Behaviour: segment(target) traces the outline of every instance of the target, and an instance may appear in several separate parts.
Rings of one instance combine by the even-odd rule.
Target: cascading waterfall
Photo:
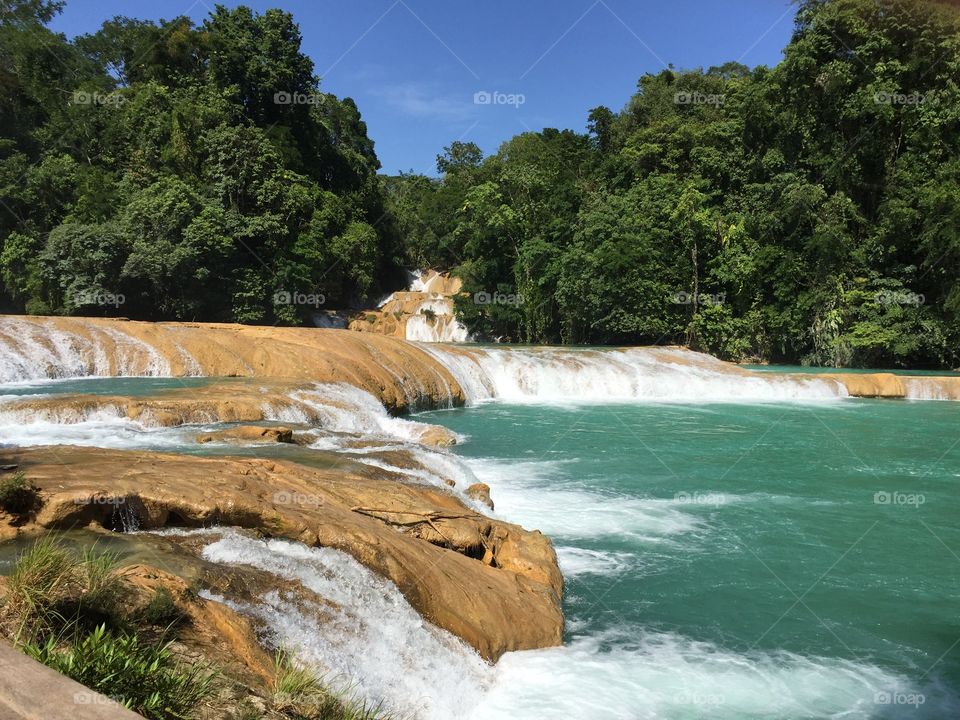
[[[911,689],[905,678],[871,663],[770,651],[744,652],[635,624],[622,628],[620,636],[592,634],[573,624],[566,647],[506,655],[495,668],[487,666],[469,647],[424,622],[392,586],[341,553],[284,542],[262,542],[228,532],[205,552],[211,562],[250,565],[300,583],[339,605],[333,623],[322,628],[296,603],[277,592],[239,609],[257,617],[304,661],[354,681],[359,694],[418,717],[534,718],[561,698],[563,710],[587,717],[685,717],[693,706],[709,715],[720,703],[745,717],[827,717],[842,711],[855,718],[868,718],[876,690]],[[558,487],[547,463],[460,457],[418,445],[430,424],[391,416],[376,397],[349,384],[329,383],[294,392],[289,405],[264,410],[268,420],[316,425],[315,448],[349,453],[362,463],[442,488],[452,478],[460,490],[478,479],[491,485],[500,516],[564,538],[557,551],[566,577],[617,576],[638,560],[631,553],[565,544],[577,539],[589,544],[611,537],[652,547],[674,546],[710,535],[710,522],[677,499],[624,497],[578,486]],[[428,346],[420,347],[450,371],[472,403],[569,405],[591,403],[823,401],[843,397],[846,390],[833,380],[752,374],[706,356],[678,349],[597,350]],[[33,324],[4,319],[0,324],[0,381],[119,373],[145,367],[159,375],[170,371],[165,359],[148,344],[92,329],[87,336],[45,333]],[[127,420],[119,408],[109,407],[34,420],[0,412],[0,425],[8,424],[14,444],[89,444],[130,448],[193,443],[189,430],[158,431]],[[938,398],[935,385],[921,378],[904,382],[912,397]],[[400,468],[383,457],[401,449],[413,460]],[[765,502],[767,498],[733,497],[728,502]],[[585,688],[604,688],[603,698],[590,698]],[[104,348],[119,348],[119,357],[107,357]],[[132,518],[118,516],[120,528]]]
[[[434,295],[420,304],[415,313],[408,318],[406,324],[406,340],[429,343],[463,343],[471,340],[467,328],[456,319],[452,299],[439,295]]]
[[[57,328],[51,323],[34,319],[24,320],[8,316],[0,318],[0,383],[22,382],[41,379],[70,378],[93,376],[142,376],[165,377],[172,375],[171,362],[157,349],[144,341],[116,329],[87,324],[80,325],[83,332],[70,332]],[[181,347],[177,346],[178,359],[194,374],[200,374],[200,365]]]
[[[423,346],[425,350],[450,370],[472,403],[496,400],[512,403],[625,403],[641,401],[658,402],[749,402],[822,400],[847,396],[846,389],[837,381],[812,378],[779,377],[772,374],[751,374],[709,356],[681,349],[645,348],[606,350],[491,348],[453,348],[438,346]]]
[[[309,548],[293,542],[256,540],[228,530],[222,538],[204,548],[203,557],[209,561],[226,565],[243,564],[297,583],[332,603],[319,609],[326,620],[318,624],[304,603],[273,590],[258,604],[229,604],[265,624],[273,645],[283,646],[301,661],[324,671],[328,681],[340,690],[363,698],[373,705],[383,702],[388,710],[425,720],[466,717],[480,702],[491,677],[491,669],[466,643],[423,620],[392,583],[385,581],[345,553],[329,548]]]

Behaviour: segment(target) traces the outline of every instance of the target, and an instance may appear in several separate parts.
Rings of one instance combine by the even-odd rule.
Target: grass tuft
[[[8,581],[7,607],[27,616],[45,613],[52,610],[58,602],[64,598],[70,590],[75,578],[77,560],[60,545],[55,535],[48,535],[39,539],[20,554]]]
[[[156,589],[149,602],[143,611],[142,618],[144,622],[154,626],[171,627],[180,623],[184,618],[183,614],[177,605],[171,593],[167,588],[161,587]]]
[[[84,602],[90,604],[105,608],[113,607],[119,596],[119,586],[122,581],[122,577],[118,571],[120,554],[109,551],[98,551],[95,545],[84,549],[79,566],[84,595]]]
[[[393,720],[394,716],[384,712],[381,705],[371,705],[364,701],[357,701],[331,691],[320,678],[308,668],[295,665],[289,655],[282,648],[276,651],[274,662],[274,671],[273,698],[275,708],[287,716],[296,720]]]
[[[39,508],[41,504],[38,489],[26,477],[21,470],[0,481],[0,508],[6,512],[18,516],[25,515]]]

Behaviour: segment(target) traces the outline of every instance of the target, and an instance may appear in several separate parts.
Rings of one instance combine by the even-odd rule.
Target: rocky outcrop
[[[938,376],[920,376],[898,375],[891,373],[836,373],[834,374],[819,374],[815,377],[831,380],[841,385],[850,397],[899,399],[960,400],[960,377]]]
[[[458,278],[428,270],[415,279],[408,290],[393,293],[383,301],[377,309],[361,312],[352,319],[348,326],[353,331],[380,334],[419,342],[462,342],[468,340],[468,333],[455,317],[453,298],[462,292],[462,283]]]
[[[488,507],[490,510],[494,510],[494,504],[491,498],[489,485],[482,483],[476,483],[467,487],[466,492],[467,496]]]
[[[166,376],[253,377],[331,383],[343,382],[369,392],[394,412],[451,406],[464,403],[463,392],[450,372],[438,361],[415,345],[385,336],[315,328],[288,328],[196,323],[150,323],[111,319],[11,316],[0,316],[0,382],[51,377],[147,375]]]
[[[27,421],[41,420],[58,423],[76,423],[98,416],[111,415],[136,421],[151,427],[172,427],[191,424],[224,423],[257,423],[286,416],[316,425],[321,424],[322,419],[315,406],[296,398],[296,393],[313,390],[313,385],[301,382],[261,381],[256,382],[234,381],[199,387],[172,388],[149,396],[136,397],[86,394],[64,394],[52,396],[29,396],[3,403],[0,413]]]
[[[261,459],[203,458],[70,447],[7,450],[4,455],[20,465],[41,491],[43,506],[21,530],[54,529],[91,525],[120,529],[151,529],[172,526],[228,525],[254,529],[264,534],[344,550],[372,570],[394,582],[411,604],[428,620],[465,640],[491,661],[507,651],[551,646],[561,643],[563,620],[560,604],[563,586],[553,547],[544,535],[479,515],[443,489],[397,482],[374,475]]]
[[[294,442],[293,432],[290,428],[278,427],[246,426],[239,426],[231,428],[197,435],[197,442],[203,444],[214,442],[264,443],[285,443],[289,444]]]
[[[434,447],[451,447],[457,444],[458,440],[456,433],[442,426],[430,426],[419,436],[419,443]]]
[[[130,617],[140,617],[158,590],[166,591],[185,622],[177,630],[177,642],[222,670],[229,669],[231,675],[248,685],[268,689],[274,674],[274,663],[261,644],[250,621],[224,604],[197,596],[184,579],[163,569],[142,564],[135,564],[121,568],[120,572],[129,591],[125,595],[126,611]]]

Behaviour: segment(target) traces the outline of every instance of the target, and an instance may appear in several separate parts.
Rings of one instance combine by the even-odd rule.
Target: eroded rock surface
[[[486,658],[494,661],[507,651],[559,645],[564,621],[560,607],[563,585],[552,544],[541,534],[479,515],[443,488],[408,484],[334,469],[319,469],[288,462],[261,459],[201,458],[145,452],[136,453],[69,446],[5,451],[5,457],[20,465],[40,490],[44,505],[21,530],[54,529],[91,525],[120,529],[151,529],[172,526],[228,525],[255,529],[264,534],[343,550],[372,570],[394,582],[411,604],[428,620],[465,640]],[[7,525],[13,519],[0,517]]]

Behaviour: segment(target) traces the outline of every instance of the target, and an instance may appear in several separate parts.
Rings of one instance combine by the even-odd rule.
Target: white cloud
[[[381,85],[372,89],[371,94],[382,99],[393,108],[406,115],[417,118],[430,118],[451,121],[462,121],[474,116],[476,109],[471,95],[463,96],[458,92],[444,91],[434,83],[414,82],[405,82],[386,85]]]

